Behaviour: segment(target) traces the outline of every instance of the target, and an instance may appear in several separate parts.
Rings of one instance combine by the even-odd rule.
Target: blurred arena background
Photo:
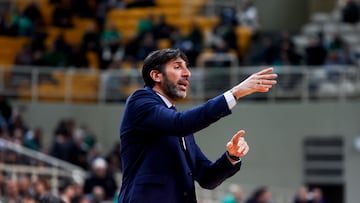
[[[192,74],[190,96],[180,104],[180,109],[187,109],[223,92],[250,74],[265,66],[273,66],[279,75],[279,84],[267,94],[257,94],[241,100],[231,116],[198,133],[196,139],[208,158],[214,159],[224,151],[226,142],[237,130],[245,128],[251,151],[244,159],[242,171],[214,191],[197,189],[199,202],[208,203],[216,202],[281,203],[297,202],[338,203],[359,203],[360,174],[360,2],[347,0],[274,0],[270,1],[250,0],[0,0],[0,202],[37,202],[41,196],[59,197],[66,202],[82,203],[93,202],[116,202],[116,194],[121,184],[121,162],[119,155],[119,127],[126,98],[136,89],[144,86],[139,72],[143,58],[150,52],[158,48],[176,47],[181,49],[190,57]],[[240,195],[240,201],[234,201]]]

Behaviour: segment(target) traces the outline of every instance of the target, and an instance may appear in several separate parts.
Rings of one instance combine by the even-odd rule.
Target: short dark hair
[[[155,81],[150,77],[150,72],[153,70],[157,70],[163,73],[164,69],[164,65],[171,60],[179,57],[182,58],[188,65],[188,59],[186,55],[179,49],[167,48],[169,49],[164,49],[151,52],[144,60],[144,63],[142,69],[142,76],[146,86],[152,87],[155,85]]]

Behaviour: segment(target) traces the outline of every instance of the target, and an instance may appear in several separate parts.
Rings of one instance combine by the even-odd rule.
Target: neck
[[[175,106],[176,102],[176,100],[172,98],[171,98],[166,94],[164,92],[158,85],[155,85],[152,89],[156,92],[160,94],[169,100],[171,104]]]

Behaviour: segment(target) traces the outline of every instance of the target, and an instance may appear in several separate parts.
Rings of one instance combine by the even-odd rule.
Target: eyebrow
[[[174,64],[182,65],[183,64],[187,65],[185,61],[174,61]]]

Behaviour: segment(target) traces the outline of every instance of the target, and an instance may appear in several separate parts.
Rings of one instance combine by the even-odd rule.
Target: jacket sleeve
[[[141,90],[134,93],[128,101],[127,104],[127,112],[125,112],[127,118],[132,122],[131,126],[135,126],[136,130],[147,133],[152,131],[166,135],[172,135],[183,136],[194,133],[206,127],[225,116],[231,114],[226,101],[223,95],[214,98],[199,106],[183,112],[177,112],[166,107],[156,96],[145,90]]]
[[[196,180],[200,186],[206,189],[213,189],[215,188],[228,178],[232,176],[240,170],[241,165],[241,161],[235,164],[235,165],[230,162],[224,152],[220,158],[219,158],[214,162],[212,162],[205,157],[205,156],[197,145],[195,145],[197,149],[196,150],[196,169],[194,175]]]

